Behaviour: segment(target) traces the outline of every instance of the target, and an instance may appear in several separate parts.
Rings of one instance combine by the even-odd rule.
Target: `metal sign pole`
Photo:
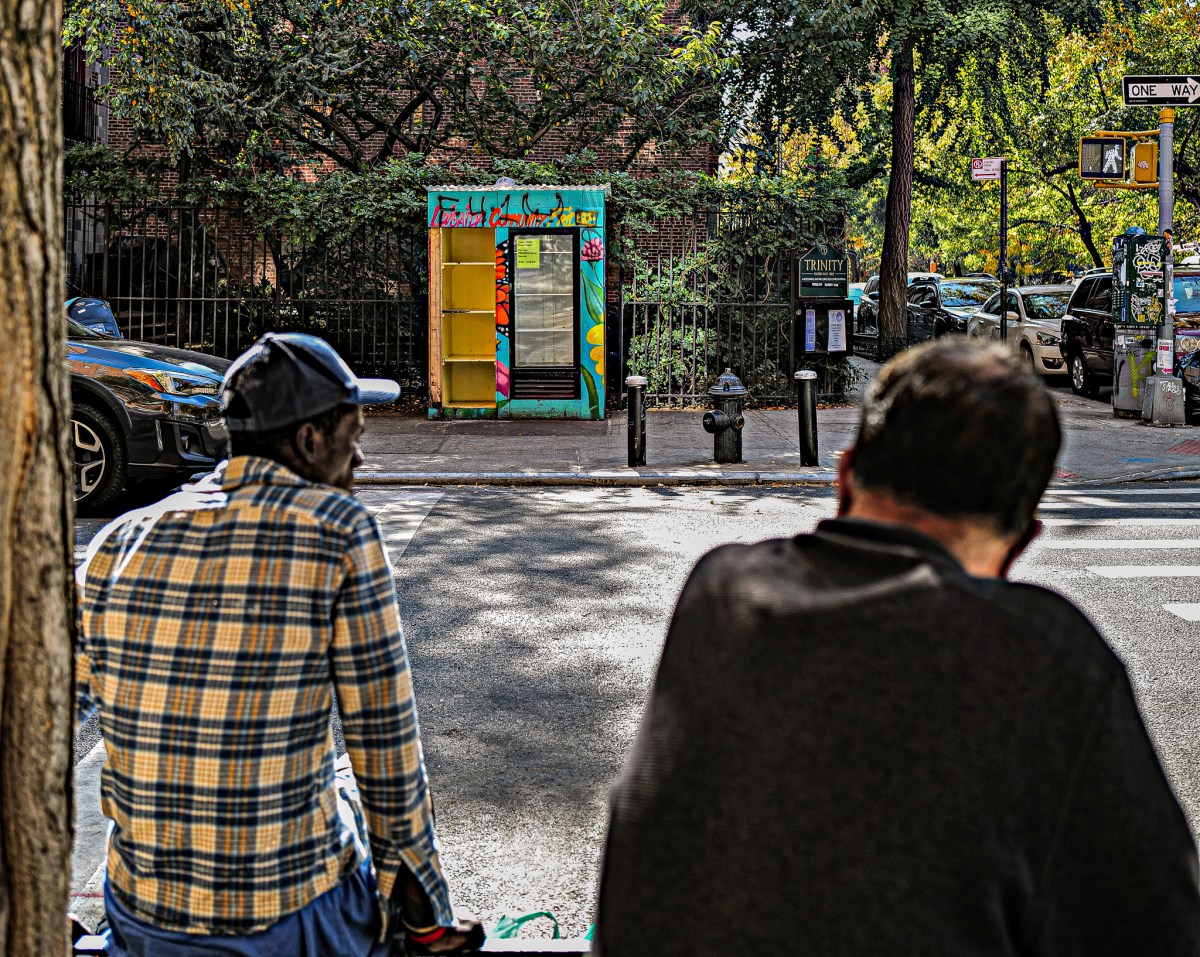
[[[1008,280],[1007,243],[1008,217],[1007,182],[1007,158],[1002,158],[1000,162],[1000,188],[1001,196],[1000,219],[1000,247],[999,260],[1001,291],[999,312],[1000,332],[1000,339],[1005,342],[1008,337],[1007,313],[1008,309],[1007,291]]]
[[[1158,231],[1164,237],[1163,266],[1164,299],[1163,321],[1160,327],[1157,353],[1158,363],[1155,388],[1152,402],[1151,421],[1153,425],[1177,425],[1185,422],[1183,395],[1180,383],[1174,376],[1173,244],[1173,136],[1174,110],[1167,106],[1160,111],[1159,154],[1159,214]]]
[[[1160,110],[1159,157],[1159,184],[1158,191],[1159,205],[1158,234],[1170,237],[1173,231],[1173,125],[1175,117],[1174,110],[1170,108]],[[1165,286],[1164,319],[1159,338],[1170,341],[1173,351],[1174,343],[1174,312],[1170,302],[1173,297],[1173,278],[1170,274],[1174,265],[1169,239],[1164,254],[1164,278]],[[1167,375],[1173,374],[1173,368],[1162,372]]]

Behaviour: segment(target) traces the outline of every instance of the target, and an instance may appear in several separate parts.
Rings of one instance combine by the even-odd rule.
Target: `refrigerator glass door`
[[[513,290],[513,367],[574,367],[576,350],[575,317],[576,300],[575,283],[576,266],[574,237],[566,232],[515,236],[515,264]]]

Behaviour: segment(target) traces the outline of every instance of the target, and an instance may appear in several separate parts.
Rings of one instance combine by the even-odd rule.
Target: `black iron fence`
[[[726,367],[736,372],[759,404],[790,404],[794,399],[791,378],[794,361],[790,300],[790,252],[761,252],[752,238],[754,214],[707,210],[687,219],[662,224],[661,241],[634,257],[634,265],[619,268],[620,297],[609,325],[610,395],[625,396],[624,377],[635,374],[647,377],[647,401],[657,405],[695,405],[707,402],[707,391]]]
[[[408,390],[424,390],[426,383],[426,243],[410,228],[363,229],[336,243],[291,244],[258,227],[241,208],[153,204],[129,208],[82,201],[68,203],[65,210],[68,289],[74,295],[92,295],[108,300],[126,337],[234,357],[267,330],[307,331],[328,339],[358,372],[395,378]]]
[[[75,198],[65,208],[68,287],[72,295],[92,295],[108,300],[126,337],[232,357],[270,330],[308,331],[328,339],[358,372],[397,379],[409,395],[424,395],[427,388],[427,242],[422,222],[363,228],[348,237],[297,245],[258,225],[241,207],[155,203],[126,207]],[[740,376],[756,404],[793,404],[796,361],[790,304],[790,264],[795,242],[768,253],[757,248],[755,237],[762,231],[756,213],[705,211],[663,223],[624,246],[635,250],[623,264],[611,263],[607,336],[607,374],[610,405],[624,404],[626,375],[641,374],[649,379],[648,400],[657,405],[702,405],[715,378],[728,367]]]

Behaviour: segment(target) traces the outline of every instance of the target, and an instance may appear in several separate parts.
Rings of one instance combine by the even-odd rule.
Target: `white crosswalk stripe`
[[[1200,578],[1200,564],[1192,564],[1200,554],[1200,538],[1170,538],[1171,529],[1200,526],[1200,489],[1192,485],[1166,488],[1125,488],[1074,490],[1054,489],[1048,492],[1038,510],[1048,531],[1038,546],[1061,553],[1071,552],[1075,561],[1099,558],[1102,553],[1139,551],[1176,552],[1181,562],[1148,562],[1139,564],[1091,563],[1082,565],[1089,575],[1118,582],[1136,580],[1151,604],[1156,590],[1161,594],[1168,580],[1184,582]],[[1200,601],[1161,601],[1160,607],[1175,618],[1189,622],[1200,621]],[[1072,537],[1073,530],[1104,529],[1103,537]],[[1107,537],[1120,535],[1122,530],[1129,533],[1127,537]],[[1071,515],[1059,517],[1063,511]]]
[[[1089,571],[1102,577],[1113,578],[1159,578],[1200,577],[1200,565],[1112,565],[1108,566],[1088,566]]]
[[[1193,622],[1200,621],[1200,603],[1165,603],[1163,606],[1165,610],[1184,620]]]
[[[1192,518],[1170,517],[1136,517],[1070,518],[1042,518],[1043,524],[1048,527],[1126,526],[1159,526],[1163,527],[1194,526],[1200,525],[1200,516]]]
[[[1120,497],[1188,496],[1200,502],[1200,488],[1190,486],[1188,487],[1155,488],[1130,488],[1104,489],[1101,494],[1093,490],[1085,492],[1051,488],[1046,494],[1047,501],[1056,497],[1069,498],[1073,496],[1102,494],[1104,498]]]
[[[1043,547],[1058,550],[1127,550],[1150,549],[1168,549],[1181,550],[1200,549],[1200,539],[1067,539],[1043,542]]]
[[[1085,496],[1078,499],[1044,501],[1040,507],[1042,511],[1051,510],[1114,509],[1130,510],[1135,509],[1140,511],[1151,510],[1193,510],[1197,508],[1197,503],[1189,501],[1166,501],[1146,502],[1140,501],[1132,502],[1123,500],[1113,501],[1094,496]]]

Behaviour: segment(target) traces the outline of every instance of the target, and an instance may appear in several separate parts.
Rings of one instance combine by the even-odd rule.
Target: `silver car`
[[[1060,349],[1060,323],[1074,288],[1070,284],[1021,287],[1007,290],[1008,344],[1019,351],[1037,374],[1048,376],[1063,375],[1068,371]],[[993,295],[968,321],[967,336],[974,338],[999,339],[999,311],[1000,293]]]

